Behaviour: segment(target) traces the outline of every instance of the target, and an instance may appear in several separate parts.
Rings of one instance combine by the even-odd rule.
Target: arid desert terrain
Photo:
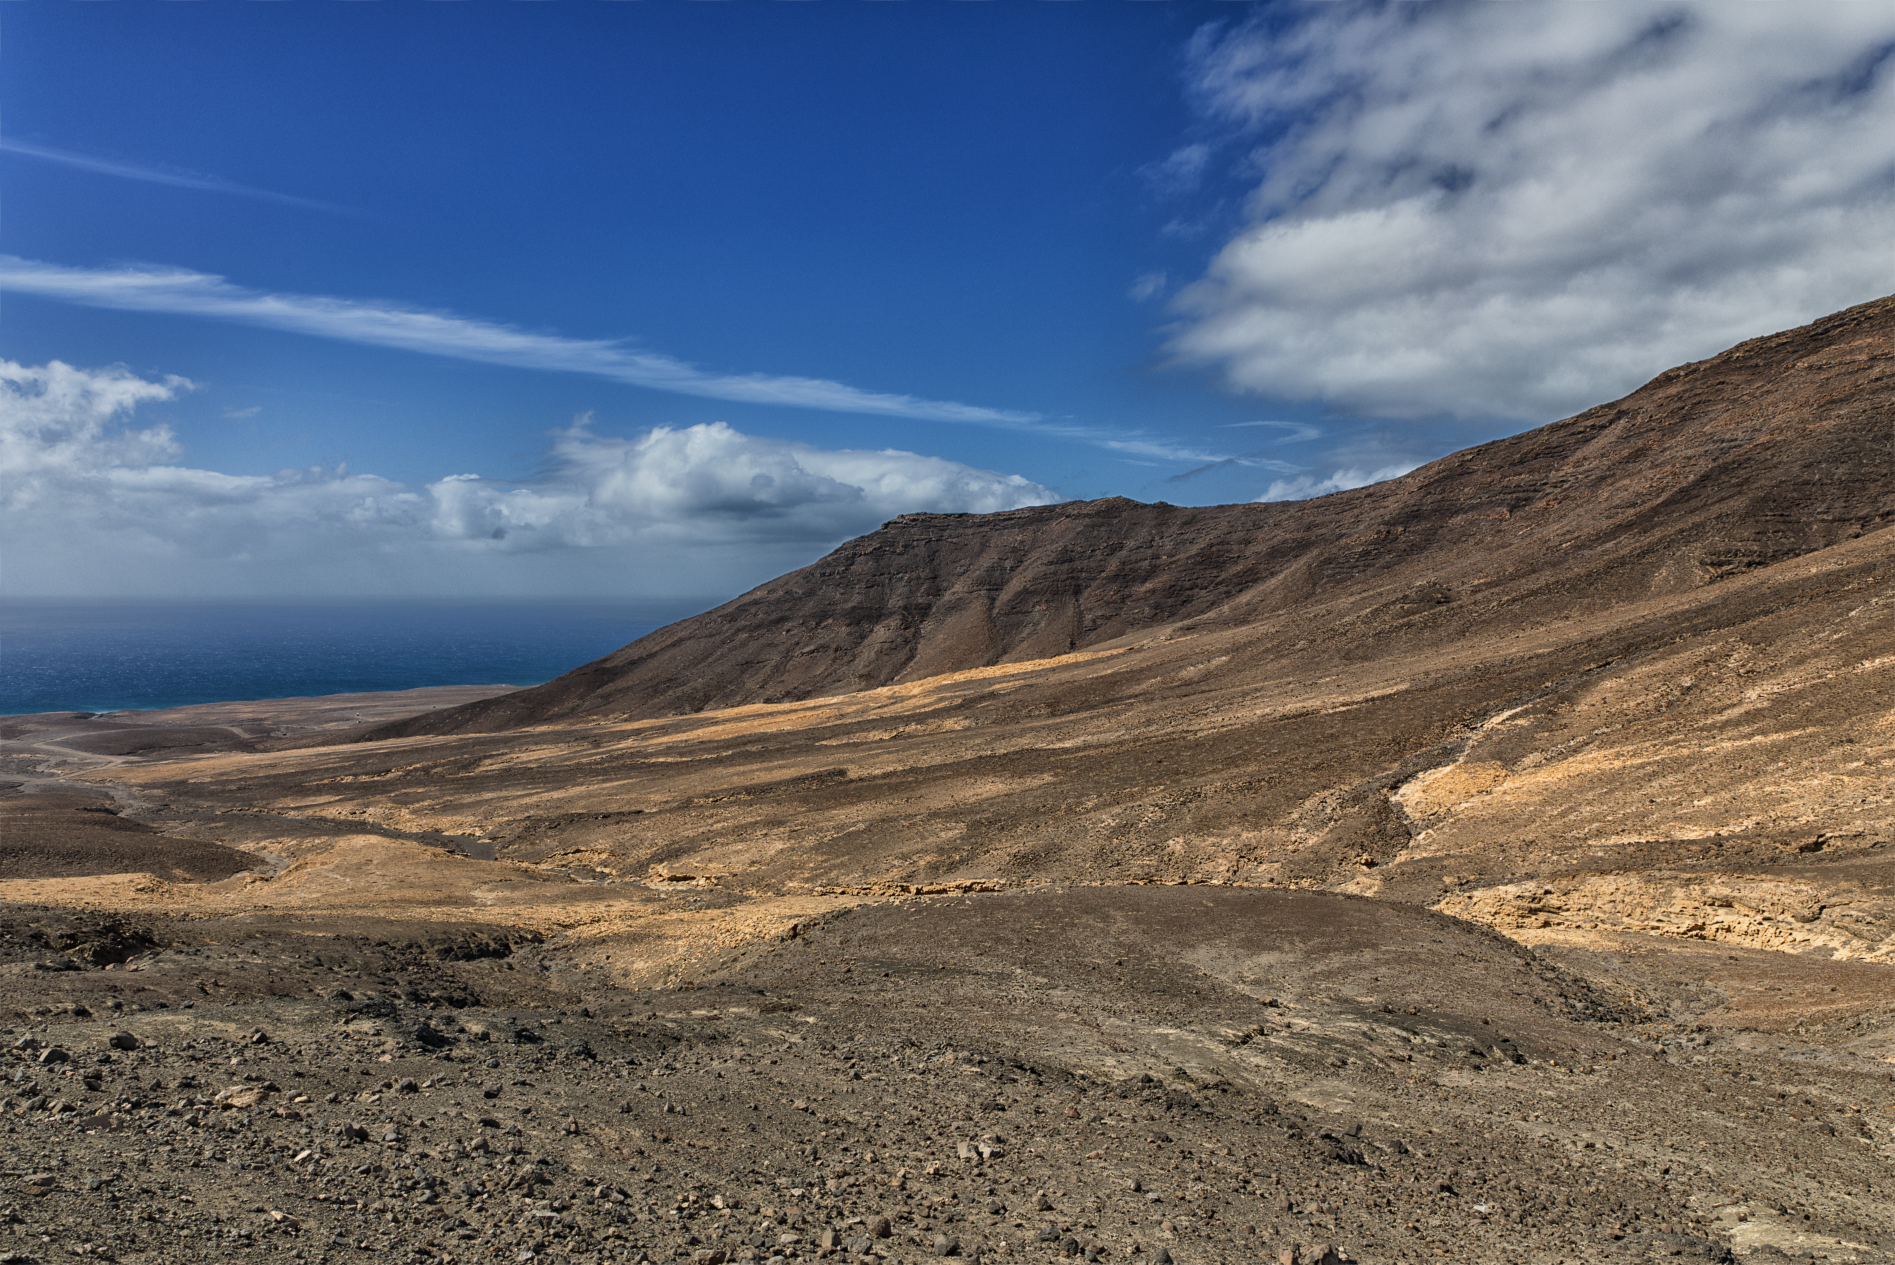
[[[1895,300],[1880,300],[1668,372],[1626,398],[1370,487],[1306,502],[1187,508],[1109,500],[977,516],[905,515],[810,566],[545,684],[0,719],[1,1262],[100,1260],[918,1262],[925,1258],[1203,1265],[1226,1262],[1895,1261]]]

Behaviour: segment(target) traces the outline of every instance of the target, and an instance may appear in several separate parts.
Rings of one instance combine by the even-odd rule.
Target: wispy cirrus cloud
[[[1145,458],[1165,462],[1222,462],[1230,459],[1227,454],[1210,451],[1194,446],[1145,437],[1100,437],[1090,432],[1080,432],[1088,441],[1129,458]]]
[[[1033,412],[1000,409],[866,390],[830,380],[780,375],[715,373],[665,354],[628,346],[624,340],[587,340],[524,330],[505,324],[384,301],[267,292],[239,286],[213,274],[155,266],[84,269],[0,255],[0,288],[93,307],[222,319],[335,340],[528,369],[586,374],[660,391],[729,401],[999,427],[1083,443],[1125,456],[1169,462],[1217,462],[1230,456],[1138,431],[1086,425]]]
[[[0,288],[87,306],[213,318],[349,342],[527,369],[580,373],[665,392],[744,403],[796,407],[929,420],[1007,426],[1032,426],[1042,415],[866,390],[829,380],[781,375],[715,373],[664,354],[630,347],[622,340],[589,340],[528,331],[500,323],[383,301],[260,291],[237,285],[219,276],[184,269],[149,266],[84,269],[0,255]]]
[[[1303,442],[1321,437],[1323,433],[1318,427],[1306,423],[1269,420],[1252,421],[1224,424],[1223,429],[1270,428],[1278,428],[1287,432],[1279,442],[1286,443]]]
[[[1205,464],[1167,479],[1166,483],[1181,484],[1217,471],[1239,468],[1258,469],[1278,473],[1297,473],[1305,467],[1266,456],[1262,451],[1230,457],[1210,460]]]
[[[0,151],[100,174],[150,183],[231,195],[272,202],[335,214],[355,215],[355,210],[331,203],[260,189],[212,175],[114,160],[12,139],[0,139]]]

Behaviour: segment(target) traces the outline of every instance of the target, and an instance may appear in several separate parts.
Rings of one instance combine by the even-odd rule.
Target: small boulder
[[[107,1038],[107,1045],[113,1049],[123,1051],[134,1051],[140,1048],[140,1042],[132,1033],[122,1031],[114,1033]]]
[[[414,1032],[414,1039],[416,1043],[428,1049],[437,1050],[445,1048],[453,1044],[453,1038],[447,1034],[440,1031],[424,1020],[416,1025]]]

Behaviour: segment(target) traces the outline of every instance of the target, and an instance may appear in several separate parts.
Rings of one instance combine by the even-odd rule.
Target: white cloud
[[[1212,156],[1211,147],[1202,143],[1190,143],[1178,148],[1164,160],[1144,166],[1140,172],[1160,193],[1175,194],[1192,191],[1199,185]]]
[[[0,360],[0,479],[0,493],[11,497],[20,495],[41,472],[96,465],[148,465],[178,452],[173,432],[161,425],[140,431],[112,426],[113,420],[146,402],[169,399],[193,386],[185,379],[174,376],[154,383],[117,368],[86,372],[58,362],[31,368]]]
[[[1323,433],[1321,429],[1307,423],[1266,420],[1224,424],[1222,429],[1277,428],[1285,431],[1279,442],[1286,443],[1295,443],[1308,441],[1321,437]]]
[[[1173,350],[1184,360],[1221,365],[1236,387],[1377,414],[1549,420],[1622,394],[1664,368],[1895,290],[1895,5],[1831,0],[1801,3],[1491,4],[1442,1],[1426,4],[1309,4],[1291,27],[1207,27],[1191,46],[1191,85],[1207,118],[1249,139],[1255,187],[1246,225],[1179,300]]]
[[[1167,273],[1161,270],[1142,274],[1137,277],[1127,293],[1129,298],[1136,302],[1143,302],[1162,292],[1167,283]]]
[[[902,451],[822,450],[804,444],[745,435],[720,422],[675,429],[661,426],[632,439],[599,438],[580,423],[560,435],[552,451],[551,472],[532,483],[515,484],[458,475],[427,486],[434,505],[430,528],[436,537],[513,550],[672,542],[687,544],[797,541],[816,546],[856,534],[904,512],[988,512],[1056,501],[1054,493],[1027,480]]]
[[[386,302],[255,291],[231,284],[220,277],[181,269],[140,267],[100,270],[74,268],[0,255],[0,288],[89,306],[222,319],[344,341],[537,370],[581,373],[666,392],[739,402],[984,425],[1073,441],[1115,452],[1174,462],[1220,459],[1140,431],[1083,425],[1038,414],[866,391],[830,380],[758,374],[714,374],[660,353],[632,349],[614,340],[580,340]]]
[[[1354,467],[1339,469],[1326,478],[1305,475],[1290,479],[1273,481],[1265,492],[1255,499],[1260,502],[1300,500],[1365,486],[1401,476],[1416,468],[1420,462],[1405,462],[1370,470]]]
[[[113,160],[10,139],[0,139],[0,152],[7,152],[114,177],[275,202],[332,213],[353,214],[349,209],[323,202],[259,189],[211,175]]]
[[[1030,425],[1039,415],[863,390],[833,381],[780,375],[711,373],[666,355],[630,348],[616,340],[583,340],[521,330],[501,324],[385,302],[262,292],[237,286],[220,277],[183,269],[150,267],[91,270],[0,255],[0,288],[94,307],[210,317],[339,340],[521,368],[582,373],[661,391],[745,403],[789,406],[919,419],[998,425]]]
[[[0,534],[8,543],[4,587],[17,594],[82,595],[617,593],[707,595],[733,592],[811,559],[830,545],[907,511],[986,512],[1058,500],[1054,493],[1027,480],[906,452],[835,451],[743,434],[721,423],[655,430],[628,440],[595,435],[581,422],[558,435],[542,477],[512,483],[456,474],[416,489],[339,466],[242,477],[175,464],[181,451],[170,429],[131,425],[133,410],[191,388],[182,378],[151,382],[119,369],[88,371],[57,363],[30,368],[0,360]]]

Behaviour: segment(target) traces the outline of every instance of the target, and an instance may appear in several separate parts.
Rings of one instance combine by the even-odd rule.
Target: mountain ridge
[[[1540,428],[1457,452],[1387,482],[1304,501],[1189,508],[1112,498],[975,515],[908,514],[718,608],[668,626],[541,686],[369,730],[366,738],[477,732],[580,719],[657,717],[750,703],[794,701],[1111,644],[1184,623],[1231,625],[1302,610],[1317,624],[1388,624],[1431,606],[1472,601],[1526,619],[1549,604],[1608,603],[1651,593],[1678,592],[1812,551],[1895,520],[1895,444],[1877,443],[1876,419],[1888,417],[1895,336],[1895,298],[1883,298],[1664,372],[1623,398]]]

